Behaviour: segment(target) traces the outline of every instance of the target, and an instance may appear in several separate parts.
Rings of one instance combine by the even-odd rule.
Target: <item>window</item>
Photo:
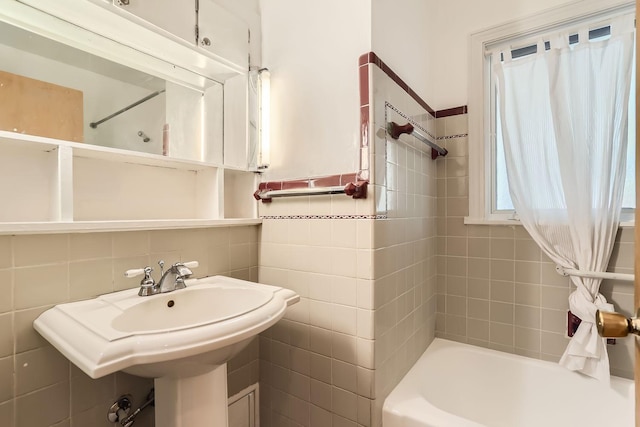
[[[611,7],[603,10],[585,10],[584,6],[566,6],[534,16],[517,23],[494,28],[471,36],[471,76],[469,104],[470,146],[470,211],[466,223],[513,223],[516,217],[509,193],[499,119],[495,113],[498,109],[495,85],[495,80],[491,74],[491,52],[508,46],[514,59],[524,57],[537,51],[536,40],[542,36],[547,41],[562,32],[570,31],[571,27],[578,23],[593,22],[595,27],[589,32],[589,40],[598,40],[610,37],[610,29],[606,22],[609,17],[634,10],[634,3],[628,5]],[[629,139],[627,161],[627,176],[625,186],[623,221],[632,220],[635,207],[635,95],[635,66],[629,103]],[[577,35],[571,34],[569,43],[578,43]],[[599,7],[606,7],[610,1],[603,1]],[[478,85],[477,76],[482,76],[482,85]],[[549,48],[548,42],[544,48]]]

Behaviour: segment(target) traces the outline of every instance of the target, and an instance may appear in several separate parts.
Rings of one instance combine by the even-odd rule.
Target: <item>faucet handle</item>
[[[175,289],[183,289],[186,287],[185,280],[186,279],[190,278],[193,273],[191,269],[198,267],[199,263],[196,261],[191,261],[189,262],[180,262],[173,264],[172,268],[176,275],[175,284]]]
[[[179,263],[185,267],[190,268],[196,268],[199,266],[199,262],[197,261],[189,261],[191,262],[187,262]]]
[[[146,267],[146,268],[132,269],[125,271],[124,276],[127,278],[133,278],[146,273],[146,269],[150,267]]]

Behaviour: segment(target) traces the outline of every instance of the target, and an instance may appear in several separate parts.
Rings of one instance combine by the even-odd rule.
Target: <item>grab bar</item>
[[[596,278],[616,280],[627,281],[634,281],[636,277],[632,274],[617,273],[605,272],[600,272],[586,271],[574,269],[564,268],[560,266],[556,266],[557,273],[563,276],[574,276],[590,278]]]
[[[101,124],[127,111],[132,108],[145,102],[165,92],[167,90],[163,89],[151,94],[127,106],[104,118],[95,122],[92,122],[89,124],[91,128],[95,129]]]
[[[366,198],[368,181],[363,181],[355,183],[350,183],[344,186],[316,187],[305,187],[280,190],[266,189],[257,190],[254,194],[254,198],[265,203],[271,202],[273,198],[283,197],[306,196],[342,194],[348,195],[356,199],[362,198]]]
[[[405,125],[399,125],[394,122],[389,122],[387,126],[387,131],[392,138],[397,140],[401,134],[405,133],[414,136],[421,141],[433,149],[431,158],[435,160],[439,156],[445,156],[448,154],[448,150],[432,142],[425,136],[418,131],[415,130],[413,126],[409,122]]]

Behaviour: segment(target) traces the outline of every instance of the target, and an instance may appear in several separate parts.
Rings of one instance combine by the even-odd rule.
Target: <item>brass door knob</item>
[[[621,314],[613,312],[605,312],[598,310],[596,313],[596,323],[598,332],[601,337],[608,338],[613,338],[626,337],[629,333],[637,335],[640,335],[640,319],[636,318],[640,316],[640,309],[635,318],[627,318]]]

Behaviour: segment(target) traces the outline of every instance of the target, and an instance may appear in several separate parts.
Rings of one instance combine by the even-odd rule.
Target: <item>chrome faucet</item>
[[[161,279],[156,283],[150,273],[154,270],[148,266],[143,269],[134,269],[125,271],[125,276],[131,278],[139,275],[144,274],[144,277],[140,283],[140,289],[137,295],[144,296],[148,296],[185,288],[185,279],[188,279],[193,273],[191,269],[198,267],[198,262],[194,261],[183,263],[178,262],[174,264],[164,272],[164,261],[157,262],[161,268]]]
[[[160,260],[158,263],[161,268],[161,277],[157,285],[160,293],[170,292],[174,290],[182,289],[186,287],[184,280],[190,277],[193,273],[184,263],[176,263],[169,267],[166,272],[163,272],[164,268],[164,261]]]

